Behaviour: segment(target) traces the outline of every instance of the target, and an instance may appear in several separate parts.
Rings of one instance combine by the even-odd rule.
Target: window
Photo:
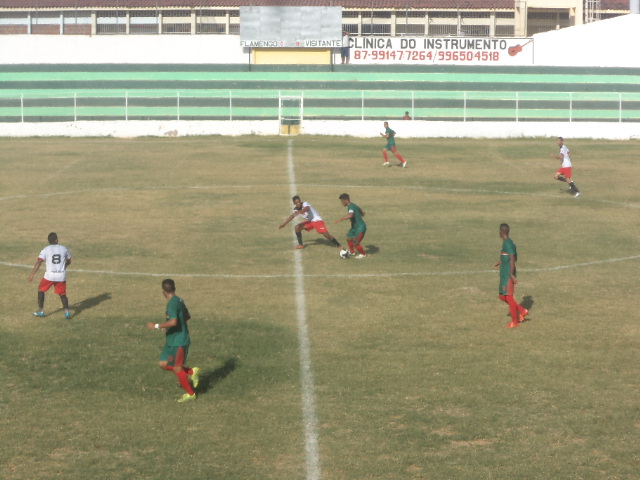
[[[166,23],[165,24],[163,20],[162,33],[167,34],[191,34],[191,23]]]
[[[129,30],[130,34],[158,34],[158,15],[156,11],[130,11],[130,28]]]
[[[490,18],[490,13],[488,12],[461,12],[460,16],[464,19],[469,18]]]
[[[96,20],[97,24],[96,29],[97,34],[126,34],[126,11],[98,11],[96,15]]]
[[[515,27],[511,25],[497,25],[495,28],[495,35],[498,37],[511,37],[515,36]]]
[[[453,11],[431,11],[433,12],[429,12],[429,17],[432,18],[457,18],[458,16],[457,12]]]
[[[431,24],[429,27],[428,34],[432,36],[457,36],[457,25],[445,25]]]
[[[425,24],[396,24],[396,35],[402,35],[421,36],[425,34]]]
[[[362,28],[362,35],[381,36],[390,36],[390,24],[377,24],[363,23]]]
[[[349,32],[352,35],[357,35],[358,33],[358,25],[356,24],[342,24],[342,30],[345,31]]]
[[[488,37],[490,33],[489,25],[461,25],[460,36]]]

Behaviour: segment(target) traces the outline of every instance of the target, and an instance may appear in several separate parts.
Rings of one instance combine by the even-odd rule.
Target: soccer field
[[[0,396],[0,479],[152,479],[173,478],[241,480],[390,480],[637,479],[640,453],[638,270],[640,266],[640,143],[565,139],[572,152],[574,179],[584,196],[575,199],[553,175],[560,163],[548,155],[558,151],[554,138],[498,140],[398,139],[398,150],[408,161],[408,169],[382,167],[382,139],[247,136],[176,138],[0,139],[1,306],[0,361],[4,381]],[[156,367],[164,335],[144,327],[164,320],[165,301],[159,283],[172,277],[192,313],[189,364],[204,371],[196,402],[178,404],[181,391],[174,375]],[[306,249],[294,250],[293,222],[281,231],[277,227],[291,212],[291,195],[298,194],[317,209],[332,234],[344,244],[349,222],[333,223],[347,213],[337,197],[345,191],[366,212],[368,259],[341,259],[336,248],[315,232],[303,233]],[[58,296],[47,292],[44,319],[32,317],[43,266],[31,284],[26,280],[51,230],[74,255],[67,281],[73,319],[65,320]],[[518,329],[506,329],[508,307],[498,300],[499,224],[509,222],[519,255],[516,299],[531,310],[528,319]]]

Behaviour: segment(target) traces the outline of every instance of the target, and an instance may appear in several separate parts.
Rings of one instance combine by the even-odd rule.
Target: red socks
[[[399,154],[395,148],[392,149],[392,150],[395,156],[396,156],[404,165],[405,161],[401,155]]]
[[[176,374],[178,378],[180,385],[189,395],[193,395],[195,393],[194,392],[189,381],[187,371],[183,368],[177,373]]]
[[[354,254],[354,250],[356,250],[360,253],[366,256],[366,252],[364,248],[361,244],[354,245],[354,241],[348,240],[347,243],[351,254]]]
[[[517,303],[512,295],[499,295],[499,299],[509,305],[510,313],[513,322],[519,323],[519,313],[526,310]]]
[[[176,373],[180,385],[189,395],[193,395],[194,392],[189,381],[188,376],[193,374],[193,370],[188,367],[183,367],[180,371]],[[168,371],[171,371],[175,373],[173,366],[168,366],[160,367]]]

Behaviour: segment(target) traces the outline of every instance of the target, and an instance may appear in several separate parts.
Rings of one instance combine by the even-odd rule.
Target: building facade
[[[273,1],[246,0],[0,0],[0,34],[57,35],[238,35],[240,31],[240,6],[342,6],[343,28],[356,36],[440,36],[503,37],[528,37],[534,34],[628,14],[630,4],[616,0],[325,0]]]

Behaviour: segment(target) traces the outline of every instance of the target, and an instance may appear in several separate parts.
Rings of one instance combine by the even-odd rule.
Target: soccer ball
[[[341,258],[345,259],[349,258],[350,254],[349,250],[343,249],[341,250],[340,250],[339,254]]]

